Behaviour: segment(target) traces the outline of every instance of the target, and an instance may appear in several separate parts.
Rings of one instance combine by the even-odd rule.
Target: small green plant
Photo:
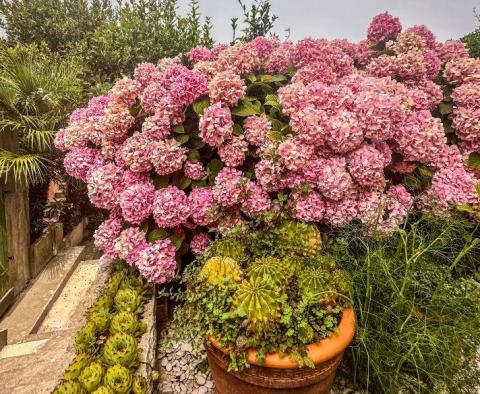
[[[78,378],[78,380],[83,387],[89,392],[93,391],[101,385],[102,380],[104,372],[101,362],[92,362],[89,366],[85,367]]]
[[[148,394],[149,392],[149,388],[147,380],[143,377],[139,376],[134,376],[133,380],[132,389],[132,393],[135,394]]]
[[[145,332],[146,328],[145,324],[140,323],[137,316],[130,312],[119,312],[114,315],[111,321],[110,328],[110,333],[112,334],[123,333],[131,335],[135,337],[142,335]]]
[[[132,374],[129,369],[121,365],[114,365],[108,369],[105,375],[105,384],[115,393],[122,394],[126,394],[130,392],[132,386],[133,380]]]
[[[137,341],[133,336],[123,333],[118,333],[108,338],[103,348],[103,361],[108,365],[114,365],[118,364],[128,368],[134,367],[138,365],[138,359],[139,351]]]
[[[77,353],[88,353],[92,354],[95,350],[95,346],[97,338],[96,335],[96,326],[92,323],[87,323],[87,325],[79,330],[76,334],[74,340]]]
[[[91,355],[85,353],[81,353],[77,355],[72,363],[66,371],[63,377],[67,380],[73,380],[77,379],[80,374],[86,366],[87,366],[91,363],[93,359]]]
[[[105,333],[109,329],[111,317],[111,313],[105,309],[96,310],[92,311],[88,314],[87,320],[94,325],[97,333]]]
[[[133,313],[138,314],[142,312],[142,298],[138,292],[132,289],[126,288],[127,289],[122,289],[118,291],[115,297],[114,301],[115,307],[117,311],[125,311]]]
[[[58,386],[54,392],[54,394],[86,394],[87,392],[81,385],[81,384],[75,381],[66,381]]]
[[[240,241],[236,239],[221,239],[214,244],[210,251],[213,256],[222,257],[227,257],[232,259],[239,263],[243,263],[248,260],[248,256],[245,245]]]

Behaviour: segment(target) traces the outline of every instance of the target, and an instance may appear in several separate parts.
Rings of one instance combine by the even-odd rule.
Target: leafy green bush
[[[82,99],[82,83],[80,77],[82,69],[75,61],[69,58],[62,58],[57,54],[50,53],[43,47],[29,45],[10,48],[0,47],[0,133],[11,133],[11,138],[18,141],[18,152],[6,150],[0,150],[0,175],[4,178],[11,175],[18,182],[30,185],[42,182],[54,168],[52,162],[56,156],[53,146],[53,140],[59,128],[63,126],[70,112]]]
[[[480,248],[478,226],[460,218],[443,219],[423,217],[406,225],[391,237],[374,239],[366,237],[354,229],[343,233],[339,239],[329,245],[331,253],[341,260],[343,268],[349,271],[354,280],[354,298],[358,327],[356,342],[351,354],[354,376],[371,392],[397,393],[402,392],[430,393],[437,392],[460,393],[474,393],[480,382],[477,360],[477,352],[480,345],[480,283],[474,278],[479,266]]]

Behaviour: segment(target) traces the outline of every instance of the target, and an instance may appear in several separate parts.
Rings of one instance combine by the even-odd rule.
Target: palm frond
[[[51,149],[53,144],[54,139],[57,131],[51,130],[41,130],[29,129],[23,135],[21,143],[33,151],[45,152]]]
[[[50,161],[42,155],[37,153],[33,154],[32,153],[26,154],[16,154],[12,152],[4,150],[0,150],[0,175],[6,182],[9,176],[13,176],[16,183],[18,183],[29,186],[40,183],[45,179]]]

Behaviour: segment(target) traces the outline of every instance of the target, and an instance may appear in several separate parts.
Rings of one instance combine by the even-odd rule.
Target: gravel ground
[[[201,354],[195,354],[190,343],[175,343],[172,349],[165,350],[160,348],[158,352],[160,371],[160,378],[157,392],[160,394],[215,394],[214,385],[210,373],[206,371],[207,367],[206,356]],[[343,377],[337,377],[331,394],[360,394],[360,392],[353,389],[348,381]]]

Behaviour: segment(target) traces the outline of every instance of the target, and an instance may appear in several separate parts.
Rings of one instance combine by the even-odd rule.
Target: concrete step
[[[61,293],[71,275],[74,271],[79,261],[81,254],[85,247],[82,246],[73,247],[61,252],[51,260],[45,268],[36,279],[16,302],[0,323],[0,331],[7,329],[7,343],[10,344],[20,341],[28,335],[37,331],[40,323],[45,317]]]

